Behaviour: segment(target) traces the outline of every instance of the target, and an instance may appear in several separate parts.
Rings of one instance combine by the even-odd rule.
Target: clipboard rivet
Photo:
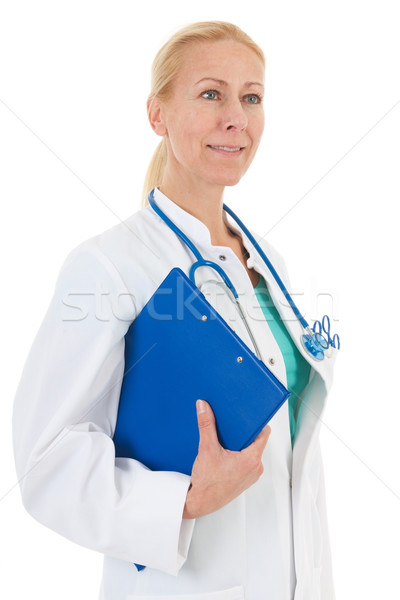
[[[275,364],[275,360],[272,356],[269,360],[269,362],[272,366],[273,365]]]
[[[242,356],[238,356],[237,358],[237,362],[240,363],[244,360],[243,359]]]
[[[207,319],[207,315],[203,315],[202,318],[203,321],[206,321]]]

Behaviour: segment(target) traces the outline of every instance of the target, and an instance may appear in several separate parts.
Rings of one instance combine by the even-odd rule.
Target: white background
[[[400,47],[398,2],[392,1],[253,1],[151,2],[78,0],[22,2],[0,2],[0,164],[2,291],[0,296],[2,321],[2,364],[0,515],[0,596],[11,600],[23,598],[97,600],[103,556],[70,542],[35,522],[22,508],[12,459],[11,420],[13,398],[28,351],[50,300],[58,271],[68,252],[80,242],[108,228],[138,210],[145,168],[158,141],[146,121],[145,101],[149,88],[151,62],[157,50],[175,30],[193,21],[215,19],[233,21],[263,47],[267,58],[264,139],[252,167],[237,188],[226,189],[225,200],[249,226],[268,238],[284,256],[298,300],[310,320],[329,311],[343,342],[321,431],[337,600],[400,597],[398,578],[400,551],[400,480],[398,434],[400,414],[398,385],[399,281]]]

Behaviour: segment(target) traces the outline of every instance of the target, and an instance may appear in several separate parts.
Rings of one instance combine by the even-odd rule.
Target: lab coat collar
[[[227,246],[213,246],[211,243],[211,236],[208,227],[201,221],[183,209],[164,194],[157,188],[154,189],[154,200],[159,207],[187,236],[198,248],[201,253],[208,252],[212,249],[219,251],[225,249]],[[251,242],[229,214],[225,212],[228,222],[232,227],[242,238],[243,244],[249,254],[247,262],[248,267],[252,268],[256,261],[262,260]],[[274,280],[269,270],[265,270],[262,274],[267,282],[273,284]],[[152,208],[149,209],[154,212]]]
[[[159,207],[187,236],[196,246],[203,248],[211,246],[211,238],[209,229],[203,222],[189,213],[169,198],[156,187],[154,191],[154,200]]]

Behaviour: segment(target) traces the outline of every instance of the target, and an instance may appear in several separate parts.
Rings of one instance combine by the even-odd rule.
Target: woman
[[[37,520],[75,542],[105,553],[101,598],[111,600],[150,598],[228,600],[334,599],[325,504],[324,479],[318,438],[321,416],[330,384],[335,353],[321,362],[313,361],[299,343],[302,329],[285,303],[274,279],[247,238],[222,211],[224,187],[238,184],[254,158],[264,127],[263,103],[264,55],[258,46],[238,27],[221,21],[192,24],[175,34],[159,51],[153,64],[152,90],[147,104],[150,126],[162,139],[146,178],[145,195],[155,187],[154,199],[171,220],[194,242],[205,258],[221,263],[236,287],[263,360],[293,392],[290,403],[285,403],[253,443],[244,452],[227,452],[218,443],[212,409],[206,402],[198,402],[199,450],[191,476],[173,472],[152,471],[136,460],[116,457],[113,441],[124,363],[124,336],[133,320],[171,269],[177,265],[187,274],[194,259],[191,253],[148,204],[123,222],[74,248],[62,267],[52,300],[28,357],[16,395],[13,424],[15,456],[24,506]],[[212,293],[215,272],[204,266],[196,272],[196,283],[243,340],[252,347],[242,321],[233,315],[227,298]],[[284,281],[288,281],[282,258],[261,238],[259,242]],[[133,563],[148,566],[139,571]]]

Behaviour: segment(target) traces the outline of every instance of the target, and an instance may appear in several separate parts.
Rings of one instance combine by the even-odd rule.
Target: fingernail
[[[206,407],[204,401],[200,399],[198,399],[196,403],[197,408],[197,412],[200,414],[206,412]]]

